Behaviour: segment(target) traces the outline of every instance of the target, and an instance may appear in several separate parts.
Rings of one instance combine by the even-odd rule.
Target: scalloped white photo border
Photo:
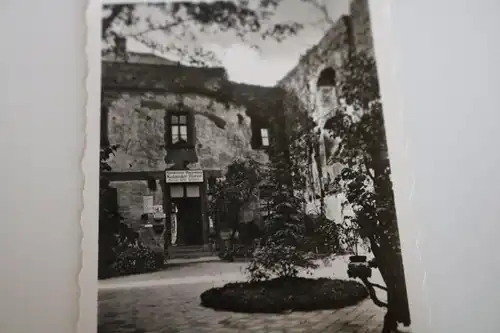
[[[413,332],[430,332],[431,311],[426,298],[425,275],[419,252],[419,232],[412,208],[413,175],[411,162],[407,151],[410,145],[405,138],[403,122],[402,122],[404,103],[398,92],[397,51],[391,40],[391,0],[371,0],[370,5],[370,12],[377,64],[384,108],[388,144],[390,153],[399,226],[411,311]],[[82,167],[85,175],[84,196],[84,205],[81,218],[82,240],[82,267],[79,276],[79,311],[77,333],[91,333],[97,331],[97,294],[98,290],[97,271],[98,210],[99,148],[99,136],[101,69],[100,49],[101,11],[102,2],[98,0],[89,0],[86,16],[87,25],[86,50],[88,73],[86,81],[87,102],[86,107],[86,138]],[[125,1],[107,0],[106,3],[121,2]]]

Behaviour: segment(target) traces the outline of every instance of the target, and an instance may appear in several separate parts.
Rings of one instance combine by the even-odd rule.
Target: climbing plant
[[[270,213],[265,221],[263,235],[248,268],[251,280],[259,280],[277,277],[296,277],[301,270],[309,270],[317,267],[312,253],[307,245],[310,241],[306,231],[305,199],[304,195],[307,185],[306,177],[303,172],[307,166],[309,152],[303,148],[309,146],[308,139],[314,124],[305,112],[301,112],[301,105],[295,97],[286,95],[282,97],[286,105],[285,109],[295,115],[291,117],[286,114],[278,112],[271,116],[271,142],[269,150],[270,161],[268,169],[267,186],[271,189],[273,194],[270,203]]]

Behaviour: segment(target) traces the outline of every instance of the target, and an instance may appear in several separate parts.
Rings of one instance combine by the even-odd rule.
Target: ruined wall
[[[320,204],[318,198],[320,191],[320,187],[325,187],[329,179],[333,179],[340,170],[340,166],[336,165],[332,166],[327,164],[327,158],[336,148],[336,144],[328,139],[328,133],[323,128],[325,122],[332,114],[337,99],[334,86],[329,91],[327,87],[318,87],[318,80],[327,68],[333,69],[338,78],[339,70],[351,51],[364,51],[373,52],[373,43],[369,17],[368,0],[352,0],[349,15],[343,16],[338,20],[319,42],[302,56],[297,66],[284,77],[278,84],[290,94],[295,95],[317,125],[315,130],[319,133],[319,153],[313,154],[310,173],[312,177],[309,184],[310,190],[305,194],[308,203],[306,209],[311,213],[319,212]],[[338,221],[342,220],[341,198],[333,196],[326,196],[325,201],[326,214],[328,218]],[[346,213],[350,213],[348,207]]]

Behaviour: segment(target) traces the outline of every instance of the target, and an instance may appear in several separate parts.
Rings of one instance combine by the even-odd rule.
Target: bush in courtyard
[[[252,252],[252,248],[248,246],[241,245],[237,244],[239,245],[234,245],[233,247],[224,249],[218,253],[219,258],[226,261],[233,261],[237,259],[251,258],[253,254]]]
[[[354,305],[367,297],[368,293],[363,285],[353,280],[345,280],[321,278],[317,279],[310,279],[298,277],[284,277],[265,281],[237,283],[229,283],[222,287],[209,289],[201,295],[201,302],[202,306],[220,310],[251,313],[281,313],[287,311],[310,311],[332,309],[336,309]]]
[[[321,214],[317,215],[310,215],[306,216],[306,234],[309,239],[308,247],[310,251],[314,251],[317,255],[326,256],[333,254],[339,254],[342,250],[340,244],[339,226],[334,221],[327,218],[324,215]]]
[[[164,258],[163,253],[154,251],[148,247],[139,243],[140,244],[129,246],[118,253],[116,260],[113,265],[113,273],[118,276],[151,272],[160,269],[163,265],[163,260]]]
[[[267,240],[266,245],[257,247],[254,251],[250,262],[246,269],[252,281],[268,280],[275,277],[296,277],[301,269],[307,270],[316,268],[317,266],[314,262],[315,258],[313,252],[306,252],[298,250],[297,246],[289,245],[283,242],[274,240]]]

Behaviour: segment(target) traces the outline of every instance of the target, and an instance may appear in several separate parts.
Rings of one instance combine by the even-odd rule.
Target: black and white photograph
[[[98,333],[384,333],[411,332],[411,319],[395,203],[381,97],[368,0],[210,0],[200,1],[131,2],[102,4],[101,59],[98,276]]]

